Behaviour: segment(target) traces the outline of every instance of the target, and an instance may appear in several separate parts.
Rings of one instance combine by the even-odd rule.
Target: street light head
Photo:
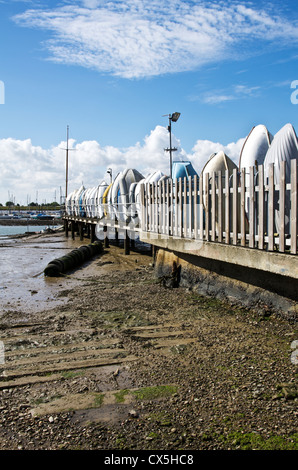
[[[181,113],[177,112],[173,113],[170,119],[174,122],[176,122],[179,118]]]

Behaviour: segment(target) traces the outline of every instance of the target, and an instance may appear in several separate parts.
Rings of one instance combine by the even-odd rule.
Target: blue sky
[[[136,168],[145,174],[156,168],[168,172],[168,156],[163,149],[168,146],[167,115],[179,111],[182,117],[172,126],[174,143],[179,148],[176,157],[191,160],[198,173],[212,152],[223,149],[237,164],[243,140],[255,125],[264,124],[273,135],[289,121],[297,131],[298,106],[291,101],[291,83],[298,78],[298,14],[296,1],[227,1],[223,2],[180,0],[116,0],[109,2],[102,0],[34,0],[12,1],[0,0],[0,82],[5,99],[0,106],[0,202],[5,203],[9,197],[20,203],[26,203],[28,199],[50,202],[65,192],[65,152],[66,126],[70,126],[70,145],[76,150],[70,153],[69,189],[74,189],[82,183],[87,187],[96,185],[107,176],[106,171],[110,166],[115,173],[126,167]]]

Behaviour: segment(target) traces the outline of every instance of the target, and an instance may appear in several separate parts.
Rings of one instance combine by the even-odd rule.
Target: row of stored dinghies
[[[290,219],[297,221],[297,203],[293,205],[293,182],[291,187],[291,174],[294,167],[297,175],[298,149],[298,140],[292,124],[286,124],[273,136],[264,125],[255,126],[246,138],[241,151],[238,165],[222,151],[212,154],[198,175],[191,162],[173,162],[172,171],[172,179],[158,170],[144,177],[137,169],[127,169],[119,173],[110,184],[102,181],[98,186],[86,189],[83,185],[77,190],[73,191],[66,200],[66,215],[78,217],[96,219],[101,226],[103,220],[116,221],[128,224],[132,230],[140,225],[144,214],[141,197],[141,191],[152,186],[162,188],[169,184],[172,192],[171,198],[159,198],[159,203],[170,204],[177,224],[178,214],[177,206],[179,193],[176,188],[190,182],[202,180],[203,193],[195,193],[195,197],[203,196],[197,207],[201,204],[200,214],[205,218],[205,211],[211,204],[211,199],[218,204],[218,188],[235,187],[235,174],[237,179],[237,188],[244,177],[246,179],[242,183],[245,193],[244,199],[246,223],[254,216],[254,225],[257,226],[258,219],[257,206],[259,193],[257,191],[252,198],[252,187],[258,191],[260,187],[260,173],[264,183],[264,201],[265,207],[264,218],[266,219],[266,204],[273,203],[269,200],[267,191],[269,183],[273,177],[274,232],[279,232],[281,224],[286,235],[290,233],[291,226]],[[218,206],[215,210],[224,218],[227,214],[225,206],[227,200],[224,196],[219,202],[222,206],[220,212]],[[280,200],[280,181],[284,182],[284,192]],[[212,186],[216,193],[213,200],[209,191]],[[238,213],[243,201],[239,199],[237,207]],[[195,215],[190,211],[187,218],[191,218]],[[150,202],[155,203],[156,199],[151,197]],[[238,189],[238,198],[242,190]],[[178,222],[183,223],[182,216]],[[233,213],[228,216],[232,219]]]

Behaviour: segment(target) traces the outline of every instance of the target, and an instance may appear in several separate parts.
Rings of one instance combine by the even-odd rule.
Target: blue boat
[[[196,175],[197,175],[197,173],[193,167],[192,163],[189,161],[174,161],[172,165],[172,178],[173,180],[186,177],[192,177]]]

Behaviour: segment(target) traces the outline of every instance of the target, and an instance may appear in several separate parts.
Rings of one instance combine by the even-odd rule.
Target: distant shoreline
[[[61,219],[16,219],[13,218],[9,219],[1,219],[0,217],[0,225],[5,226],[23,226],[32,225],[36,226],[55,225],[60,225],[63,223]]]

